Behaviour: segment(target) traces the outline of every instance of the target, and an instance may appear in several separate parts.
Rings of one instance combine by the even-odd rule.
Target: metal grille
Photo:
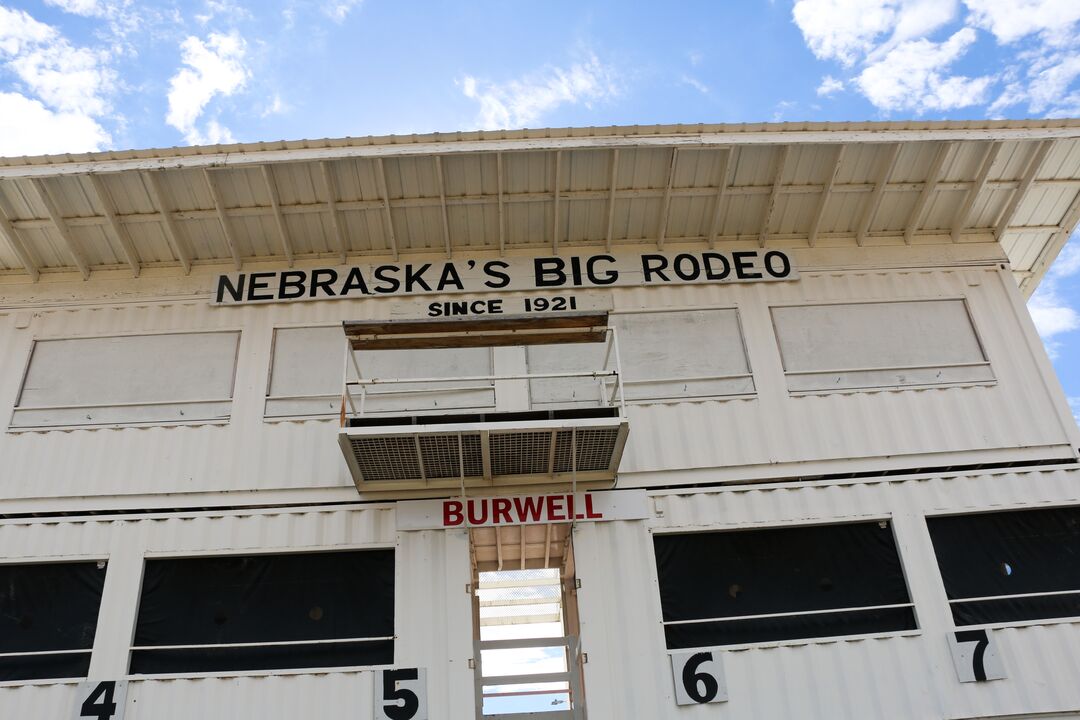
[[[411,437],[373,437],[371,438],[351,438],[351,444],[354,455],[365,481],[398,480],[409,480],[422,478],[415,440]]]
[[[525,432],[491,433],[489,439],[492,473],[496,475],[519,475],[548,473],[549,454],[551,445],[551,431],[541,431],[539,432]]]
[[[618,435],[618,428],[607,428],[603,429],[580,429],[576,431],[576,454],[577,470],[583,472],[604,470],[610,467]],[[573,433],[567,429],[557,432],[553,472],[559,473],[569,473],[572,469],[571,438]]]
[[[482,475],[483,469],[480,438],[478,434],[462,435],[460,449],[457,435],[440,434],[420,437],[421,456],[426,477],[431,479],[454,478],[461,476],[459,457],[464,460],[464,476],[469,477]]]

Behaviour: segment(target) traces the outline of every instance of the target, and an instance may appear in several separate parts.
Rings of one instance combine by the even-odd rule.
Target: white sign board
[[[395,668],[375,671],[374,704],[374,720],[428,720],[428,709],[426,668]]]
[[[122,720],[125,713],[128,684],[127,680],[108,680],[104,681],[88,681],[79,683],[75,696],[74,708],[70,717],[76,720],[84,720],[89,717],[98,720]]]
[[[793,280],[798,276],[789,256],[780,250],[749,250],[724,252],[640,253],[636,254],[437,260],[227,274],[218,277],[211,304],[263,303],[432,294],[509,292],[538,290],[563,293],[582,288],[774,281]]]
[[[396,508],[397,529],[401,531],[486,526],[543,524],[574,521],[601,521],[643,519],[648,517],[647,497],[644,489],[578,493],[521,495],[517,496],[456,498],[397,502]]]
[[[960,682],[980,682],[1007,678],[1005,668],[991,631],[984,629],[955,631],[949,635],[950,650],[956,671]]]
[[[689,705],[725,702],[728,698],[726,683],[722,661],[723,654],[718,651],[689,651],[670,655],[671,661],[676,701],[677,705]]]

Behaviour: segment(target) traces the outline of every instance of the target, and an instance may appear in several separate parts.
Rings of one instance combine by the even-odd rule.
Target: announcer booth
[[[1080,220],[1080,120],[583,128],[267,143],[0,160],[0,514],[0,717],[147,720],[320,717],[329,720],[603,720],[628,718],[858,720],[1080,719],[1080,432],[1025,305]]]

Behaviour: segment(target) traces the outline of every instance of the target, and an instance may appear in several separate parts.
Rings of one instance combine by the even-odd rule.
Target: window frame
[[[730,524],[701,526],[655,527],[649,528],[653,597],[660,627],[660,640],[664,653],[669,655],[711,649],[730,651],[852,642],[865,640],[922,636],[924,625],[913,593],[903,546],[897,533],[896,517],[890,512],[856,517],[821,518],[793,521],[772,521],[762,524]],[[858,524],[887,522],[893,539],[909,602],[894,607],[911,607],[915,629],[763,641],[718,645],[705,645],[683,648],[668,648],[664,629],[673,622],[664,621],[658,561],[652,536],[734,532]],[[765,615],[773,617],[798,616],[810,613],[791,612]],[[858,608],[842,608],[814,613],[854,611]],[[732,616],[726,620],[740,620],[763,616]],[[692,622],[707,622],[718,618],[705,618]],[[895,606],[884,606],[868,606],[864,609]],[[678,624],[692,624],[681,620]]]
[[[922,513],[922,527],[935,569],[938,589],[946,610],[945,614],[950,627],[956,630],[1002,629],[1061,625],[1066,624],[1080,624],[1080,615],[984,623],[965,625],[957,625],[952,612],[952,604],[959,602],[970,602],[980,598],[960,598],[950,601],[930,530],[929,519],[938,518],[1074,508],[1080,511],[1080,503],[1076,500],[1062,500],[1033,505],[1027,504],[1006,504],[989,508],[979,508],[968,510],[935,510]],[[1080,595],[1080,588],[1074,591],[1058,591],[1043,593],[1026,593],[1014,595],[988,596],[983,599],[1006,599],[1012,597],[1046,597],[1069,594]]]
[[[328,323],[310,322],[275,324],[271,329],[271,339],[268,359],[264,392],[262,398],[262,421],[269,424],[302,420],[335,420],[339,417],[340,407],[321,413],[293,413],[277,415],[268,414],[270,402],[275,400],[296,401],[330,399],[341,400],[342,394],[339,389],[332,393],[309,395],[271,395],[271,385],[273,381],[274,366],[279,330],[329,329],[341,329],[341,321]],[[367,410],[377,416],[442,414],[446,412],[463,413],[495,410],[497,401],[496,384],[492,381],[490,387],[493,399],[491,405],[475,406],[447,409],[443,408],[408,411],[390,410]],[[489,352],[490,365],[494,373],[495,361],[493,348],[487,348]],[[342,362],[343,370],[350,372],[349,368]],[[344,334],[342,347],[344,351]]]
[[[238,325],[206,329],[156,330],[142,330],[122,332],[80,333],[58,335],[48,334],[32,336],[29,349],[24,358],[13,406],[10,412],[6,432],[12,434],[55,431],[108,429],[130,427],[167,427],[201,425],[229,425],[233,418],[241,351],[244,338],[244,327]],[[233,352],[228,397],[217,399],[200,399],[188,401],[164,401],[130,402],[90,405],[55,405],[36,407],[20,407],[35,351],[39,343],[47,342],[186,335],[205,335],[210,334],[235,334],[236,346]],[[50,425],[14,425],[15,417],[20,410],[32,410],[128,407],[138,408],[177,404],[207,404],[212,403],[227,403],[229,407],[228,417],[218,418],[182,420],[138,420],[115,422],[70,423]]]
[[[87,553],[89,554],[0,557],[0,567],[23,565],[37,566],[41,565],[87,563],[105,563],[101,599],[99,603],[95,627],[95,636],[90,648],[67,651],[71,654],[87,654],[92,665],[98,639],[98,631],[101,626],[102,615],[106,607],[106,593],[108,588],[110,555],[106,553]],[[68,685],[86,681],[85,677],[57,677],[20,680],[0,680],[0,688],[11,688],[27,686]],[[31,656],[39,653],[29,652],[27,653],[9,653],[7,657]],[[48,654],[63,654],[57,651],[49,651]]]
[[[131,639],[127,644],[125,669],[122,679],[137,681],[210,678],[286,676],[357,672],[392,667],[397,661],[397,642],[400,638],[398,623],[401,599],[397,589],[401,583],[401,568],[396,543],[378,542],[295,548],[295,546],[273,547],[143,551],[139,561],[140,576],[131,618]],[[305,667],[208,671],[191,671],[160,673],[132,673],[130,669],[133,652],[141,648],[133,644],[138,621],[147,560],[177,560],[216,557],[283,555],[305,555],[380,550],[391,550],[394,554],[394,599],[393,604],[394,634],[388,638],[394,642],[394,659],[387,664]],[[294,645],[314,645],[320,642],[294,642],[286,643],[269,641],[241,644],[248,647]],[[220,647],[230,647],[234,644],[224,643]],[[381,637],[364,640],[378,641]],[[209,649],[218,644],[208,644]],[[340,640],[321,642],[342,642]]]
[[[665,383],[690,382],[701,382],[725,380],[749,379],[752,389],[744,392],[720,393],[690,396],[661,394],[644,398],[627,396],[624,402],[628,405],[668,404],[734,400],[758,397],[757,382],[740,306],[736,303],[700,305],[639,308],[617,308],[609,311],[609,326],[618,331],[614,323],[614,318],[625,315],[641,315],[700,312],[705,311],[733,311],[739,336],[739,345],[748,370],[744,373],[680,378],[651,378],[642,380],[626,378],[626,371],[621,379],[624,387]],[[529,391],[530,405],[534,408],[558,407],[569,403],[534,403],[530,387]],[[620,360],[626,355],[627,342],[624,334],[618,336],[620,345]],[[526,351],[526,362],[528,367],[528,355]]]
[[[767,303],[770,325],[777,354],[785,383],[785,390],[790,397],[866,393],[887,391],[891,392],[956,387],[990,387],[998,384],[999,380],[994,371],[994,365],[983,336],[972,310],[969,295],[921,296],[907,297],[872,298],[817,300],[810,302],[787,302]],[[883,367],[853,367],[834,369],[793,371],[786,369],[779,331],[773,310],[777,308],[810,307],[822,307],[842,305],[874,305],[904,303],[946,302],[961,302],[976,342],[984,360],[980,362],[969,362],[926,365],[899,365]],[[896,371],[941,368],[959,368],[964,367],[987,367],[991,378],[983,380],[961,380],[938,383],[924,383],[846,386],[833,389],[791,389],[788,380],[790,376],[883,371]]]

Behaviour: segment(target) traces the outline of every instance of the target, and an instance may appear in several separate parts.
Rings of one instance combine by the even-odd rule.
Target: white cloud
[[[1061,296],[1060,287],[1062,280],[1080,274],[1080,233],[1076,233],[1066,245],[1047,273],[1039,287],[1028,302],[1028,308],[1037,329],[1044,342],[1051,357],[1056,357],[1057,343],[1054,338],[1058,335],[1080,329],[1080,313]]]
[[[946,74],[947,69],[975,42],[976,34],[972,28],[962,28],[945,41],[937,43],[924,39],[905,41],[887,52],[881,59],[868,65],[854,81],[866,97],[876,106],[886,111],[909,110],[921,113],[931,110],[948,110],[983,103],[994,78],[990,76],[971,78]]]
[[[874,52],[885,53],[892,47],[910,39],[921,37],[945,25],[955,17],[958,7],[958,0],[797,0],[793,8],[793,17],[811,51],[821,59],[834,59],[849,67]]]
[[[235,31],[227,35],[212,32],[205,41],[191,35],[181,43],[181,58],[184,65],[171,79],[168,97],[169,109],[166,118],[167,123],[183,133],[190,144],[233,142],[231,134],[215,120],[209,123],[205,133],[197,127],[197,121],[215,95],[230,96],[244,87],[251,74],[244,64],[247,43]]]
[[[1069,397],[1068,400],[1069,405],[1073,413],[1074,420],[1080,425],[1080,397]]]
[[[822,78],[822,81],[816,91],[818,96],[828,97],[843,90],[845,86],[843,81],[830,75],[827,75]]]
[[[771,120],[773,122],[782,122],[787,111],[797,106],[795,101],[782,100],[776,104]]]
[[[1080,4],[1074,0],[963,0],[970,12],[969,20],[976,26],[990,31],[998,41],[1005,44],[1012,43],[1028,35],[1036,33],[1043,34],[1049,42],[1057,44],[1068,41],[1068,29],[1070,24],[1080,21]]]
[[[205,25],[217,16],[223,16],[232,22],[253,18],[251,12],[245,8],[237,4],[232,0],[205,0],[204,6],[205,12],[197,14],[193,17],[202,25]]]
[[[350,11],[359,6],[363,0],[332,0],[329,2],[325,2],[322,7],[323,12],[335,22],[342,23],[346,18]]]
[[[702,94],[707,94],[710,92],[710,88],[698,79],[684,74],[680,80],[680,84],[688,85]]]
[[[564,104],[583,104],[590,108],[592,103],[618,95],[617,75],[612,67],[602,64],[594,54],[584,62],[572,65],[568,68],[550,67],[519,79],[500,84],[479,80],[472,76],[465,76],[460,83],[465,96],[478,102],[481,108],[475,122],[483,129],[516,128],[534,126],[546,114]]]
[[[110,97],[116,86],[116,74],[109,66],[109,53],[74,46],[54,27],[38,21],[25,12],[0,6],[0,61],[18,80],[13,92],[4,92],[2,117],[4,153],[27,154],[97,150],[107,146],[111,140],[99,121],[111,111]],[[46,128],[54,135],[52,141],[46,143],[43,133]]]
[[[97,0],[45,0],[46,4],[57,7],[66,12],[86,17],[100,17],[105,15],[108,9],[107,3]]]
[[[284,114],[292,109],[281,97],[279,94],[275,94],[271,100],[266,105],[260,115],[263,118],[269,117],[273,115]]]
[[[65,152],[83,152],[101,150],[110,143],[110,136],[92,117],[76,112],[59,112],[51,110],[38,100],[31,99],[17,93],[0,92],[0,156],[36,155]]]

